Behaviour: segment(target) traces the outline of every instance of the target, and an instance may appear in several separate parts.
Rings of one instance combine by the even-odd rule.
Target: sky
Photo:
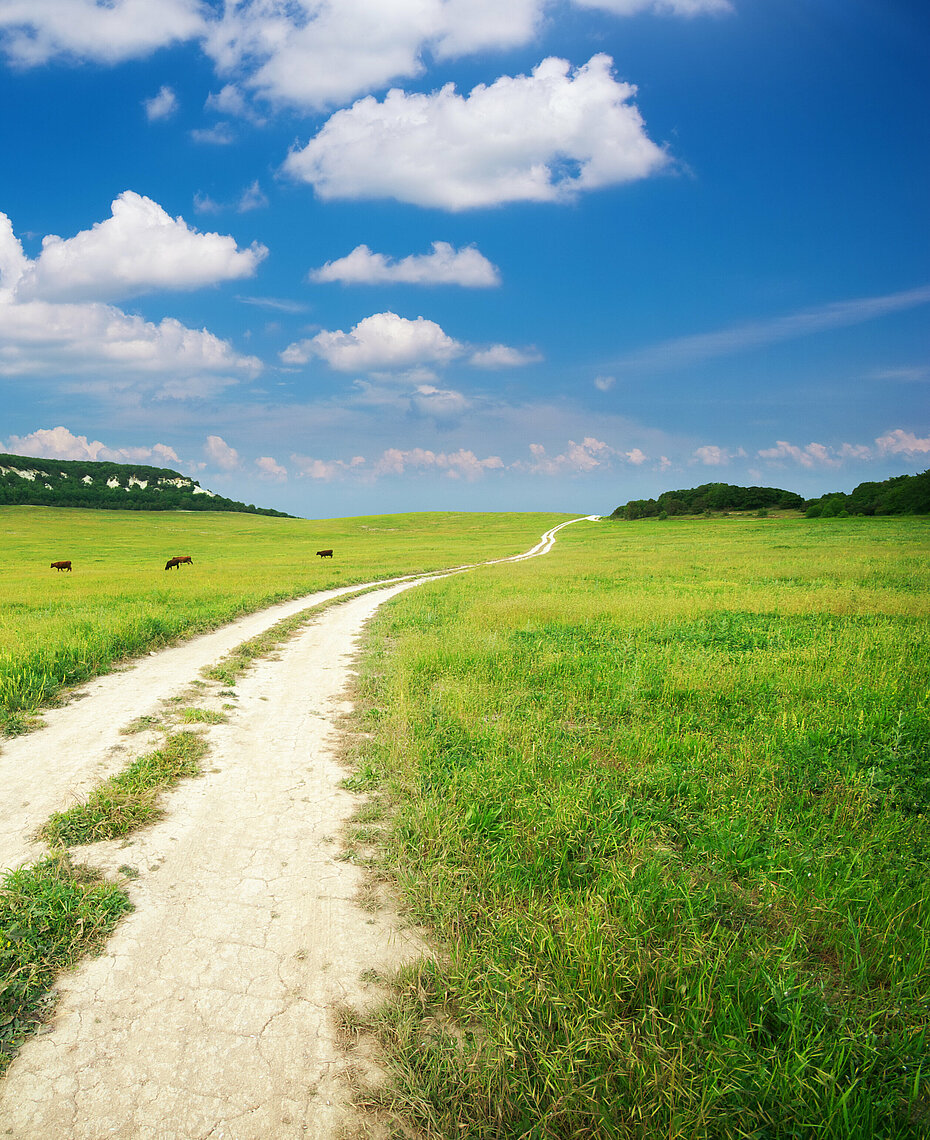
[[[176,468],[219,494],[311,518],[428,510],[544,510],[606,513],[625,501],[712,481],[785,487],[808,497],[930,467],[930,6],[919,0],[0,0],[0,451],[47,458],[112,460]]]

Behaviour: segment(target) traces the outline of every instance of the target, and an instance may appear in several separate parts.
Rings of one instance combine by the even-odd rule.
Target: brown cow
[[[178,568],[181,563],[181,559],[176,557],[172,557],[167,561],[165,566],[165,570],[169,570],[172,568]]]
[[[189,556],[174,556],[172,560],[179,565],[182,564],[192,564],[192,557],[188,555]]]
[[[324,558],[328,557],[329,558],[333,558],[333,549],[324,549],[316,552],[317,556]]]
[[[50,563],[50,568],[54,568],[59,572],[63,570],[70,572],[72,571],[72,564],[70,560],[68,561],[58,561]]]

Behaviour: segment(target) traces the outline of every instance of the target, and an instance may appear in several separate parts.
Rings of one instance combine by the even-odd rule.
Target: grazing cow
[[[316,552],[317,556],[324,558],[328,557],[329,558],[333,558],[333,549],[324,549]]]
[[[182,564],[192,564],[192,560],[191,556],[175,556],[166,561],[165,570],[168,570],[172,568],[177,568]]]
[[[50,568],[54,568],[59,572],[63,570],[70,572],[72,571],[72,565],[71,561],[57,561],[50,564]]]

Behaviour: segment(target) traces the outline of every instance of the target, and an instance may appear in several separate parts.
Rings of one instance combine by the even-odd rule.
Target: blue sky
[[[432,509],[608,511],[629,499],[712,481],[779,485],[810,495],[930,467],[930,178],[930,12],[923,0],[199,0],[0,0],[0,449],[29,455],[138,461],[180,469],[221,494],[311,517]]]

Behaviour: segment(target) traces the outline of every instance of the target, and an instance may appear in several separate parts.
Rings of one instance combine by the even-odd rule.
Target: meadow
[[[533,545],[542,532],[567,516],[552,514],[419,514],[313,521],[225,513],[125,512],[18,506],[0,508],[0,735],[27,729],[37,709],[55,702],[63,689],[109,669],[116,662],[229,621],[270,604],[314,591],[518,553]],[[194,564],[165,572],[165,562],[173,555],[191,555]],[[50,562],[71,560],[73,572],[50,570]],[[334,559],[318,559],[316,549],[335,548]]]
[[[732,518],[584,523],[565,529],[547,558],[483,569],[407,592],[379,612],[365,653],[351,786],[372,796],[355,825],[353,854],[400,884],[409,917],[429,930],[436,953],[394,980],[394,997],[367,1021],[346,1015],[347,1034],[375,1032],[391,1059],[391,1087],[368,1098],[404,1121],[405,1134],[492,1138],[914,1138],[930,1136],[927,1034],[930,1017],[930,519]]]

